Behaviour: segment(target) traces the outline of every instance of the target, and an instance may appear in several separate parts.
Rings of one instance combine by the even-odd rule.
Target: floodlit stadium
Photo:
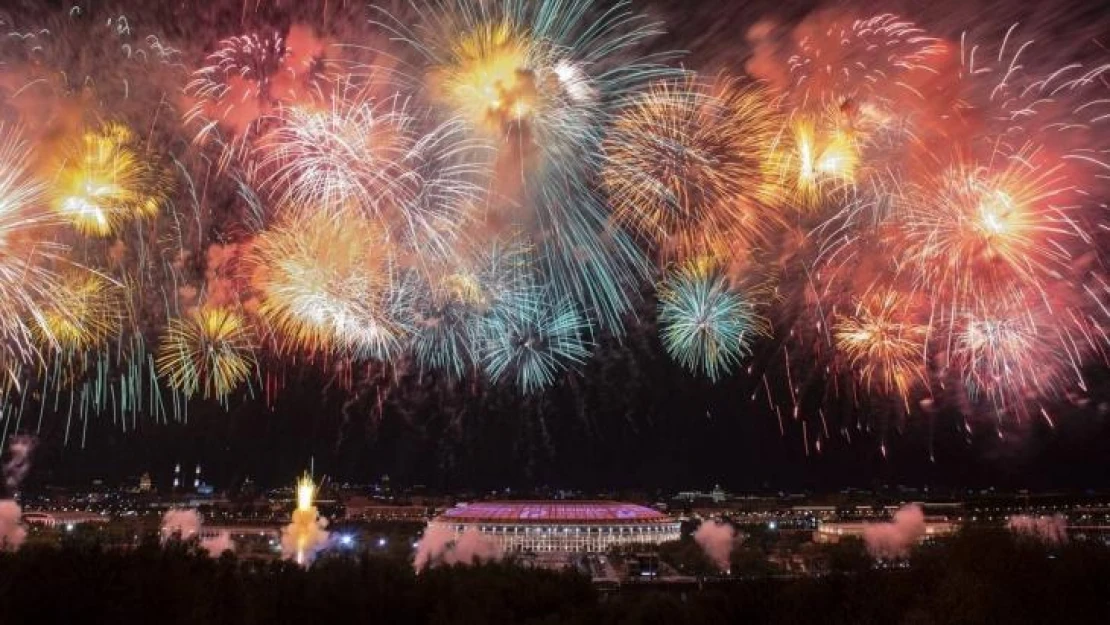
[[[484,502],[461,504],[446,511],[429,523],[429,530],[437,527],[446,528],[459,537],[465,532],[477,530],[483,538],[493,542],[502,552],[604,552],[614,545],[656,543],[680,539],[680,523],[667,515],[647,507],[626,503],[603,501],[579,501],[575,502]]]

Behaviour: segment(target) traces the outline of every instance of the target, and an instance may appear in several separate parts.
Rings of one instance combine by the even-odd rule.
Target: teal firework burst
[[[444,114],[463,121],[473,135],[487,140],[496,148],[494,170],[499,174],[494,194],[500,211],[534,238],[541,281],[550,284],[558,297],[569,299],[589,315],[588,324],[614,330],[622,328],[623,316],[631,310],[634,286],[648,277],[649,265],[630,235],[609,219],[609,209],[595,181],[601,165],[601,141],[609,124],[636,92],[654,79],[678,74],[677,70],[663,65],[673,54],[643,56],[639,51],[646,41],[661,32],[658,26],[630,9],[628,1],[603,6],[590,0],[510,0],[495,3],[478,0],[438,0],[427,5],[412,3],[413,20],[386,14],[382,23],[419,54],[418,67],[407,73],[425,76],[430,99]]]
[[[583,363],[588,356],[587,324],[570,301],[549,296],[537,300],[536,305],[517,307],[487,319],[482,346],[482,361],[486,372],[494,382],[510,377],[525,394],[553,384],[557,374],[571,366]]]
[[[732,371],[743,358],[751,355],[752,344],[755,339],[768,333],[768,323],[758,312],[758,300],[734,287],[726,275],[716,268],[701,262],[690,262],[668,276],[659,289],[658,316],[664,348],[673,359],[691,372],[705,375],[714,381]]]

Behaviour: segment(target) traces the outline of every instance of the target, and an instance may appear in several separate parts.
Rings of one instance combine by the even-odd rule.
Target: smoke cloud
[[[199,534],[202,520],[198,512],[193,509],[171,509],[164,514],[161,527],[161,533],[163,541],[172,539],[187,540]]]
[[[27,532],[21,521],[21,507],[13,500],[0,500],[0,551],[15,551],[19,549],[26,537]]]
[[[201,515],[194,509],[171,509],[165,513],[161,526],[162,541],[176,540],[187,541],[200,536],[203,521]],[[198,545],[212,556],[217,556],[226,551],[235,551],[235,545],[228,532],[222,531],[217,536],[208,538],[199,538]]]
[[[17,489],[31,467],[31,455],[36,443],[33,436],[14,436],[8,446],[8,457],[2,467],[5,486],[9,492]],[[0,499],[0,551],[17,551],[25,540],[27,532],[22,523],[22,508],[14,499]]]
[[[11,439],[8,449],[8,459],[3,465],[3,472],[5,484],[9,491],[17,488],[24,478],[29,470],[31,465],[30,461],[32,452],[36,444],[34,437],[28,436],[16,436]]]
[[[318,515],[317,509],[313,506],[306,510],[295,509],[292,514],[292,522],[282,529],[281,541],[283,558],[297,561],[300,564],[306,566],[314,560],[317,554],[327,546],[329,533],[326,529],[328,523],[327,519]]]
[[[447,565],[462,564],[466,565],[497,560],[503,556],[497,545],[485,537],[476,528],[469,528],[456,537],[454,532],[448,528],[436,526],[427,529],[417,548],[414,564],[415,570],[420,571],[426,567],[441,564]]]
[[[907,558],[911,547],[925,534],[926,527],[923,510],[919,504],[908,504],[899,509],[894,515],[892,522],[868,524],[864,530],[863,537],[867,550],[872,557],[886,559]]]
[[[1067,530],[1067,520],[1063,515],[1058,514],[1051,516],[1014,515],[1008,518],[1007,528],[1015,534],[1030,537],[1051,545],[1058,545],[1068,541]]]
[[[234,542],[231,538],[230,533],[226,531],[221,531],[216,536],[209,538],[203,538],[200,543],[201,548],[208,552],[210,556],[216,557],[227,551],[234,552],[236,547]]]
[[[720,570],[725,571],[729,570],[730,558],[735,538],[735,531],[731,524],[717,521],[706,521],[701,524],[693,535],[694,540],[703,550],[708,557],[717,565]]]

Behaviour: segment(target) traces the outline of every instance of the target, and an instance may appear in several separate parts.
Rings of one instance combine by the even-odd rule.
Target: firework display
[[[633,325],[656,328],[663,350],[681,369],[714,382],[737,375],[762,388],[777,413],[822,415],[828,398],[885,401],[910,418],[923,402],[998,420],[1042,414],[1052,401],[1085,389],[1084,366],[1105,361],[1110,292],[1103,269],[1110,109],[1105,62],[1041,63],[1015,28],[976,44],[967,36],[953,42],[899,16],[822,13],[804,18],[790,33],[760,29],[748,67],[703,75],[660,46],[665,29],[622,0],[437,0],[370,10],[341,34],[307,22],[251,28],[198,41],[177,41],[140,16],[103,20],[79,11],[15,28],[0,57],[0,360],[4,414],[55,410],[85,419],[97,413],[180,415],[191,400],[228,404],[279,388],[285,368],[379,366],[544,392],[589,360],[593,346]],[[66,33],[93,33],[107,50],[101,67],[73,54]],[[785,400],[770,389],[775,376],[786,380]]]
[[[120,310],[120,287],[90,272],[76,272],[63,277],[57,289],[43,305],[42,316],[37,320],[40,324],[40,342],[51,344],[61,351],[85,349],[99,345],[118,332],[121,319]]]
[[[254,366],[250,333],[240,315],[225,309],[213,308],[194,311],[188,318],[170,320],[164,335],[157,360],[159,371],[170,386],[190,396],[202,391],[205,397],[225,397],[249,376]]]
[[[778,186],[772,168],[770,152],[785,122],[777,110],[773,94],[760,87],[744,86],[720,77],[714,84],[698,85],[693,79],[655,83],[622,112],[605,140],[606,164],[603,178],[610,195],[614,216],[661,250],[680,256],[703,253],[716,248],[740,250],[744,245],[755,246],[766,243],[761,235],[774,228]]]
[[[659,319],[664,347],[670,355],[688,369],[702,373],[715,380],[734,369],[741,359],[751,355],[752,342],[765,332],[766,322],[758,315],[756,298],[746,296],[731,285],[723,273],[713,263],[695,259],[669,276],[660,287]]]
[[[160,183],[160,172],[145,161],[134,145],[137,139],[127,127],[116,123],[86,133],[70,153],[66,154],[54,184],[56,197],[54,209],[84,235],[110,236],[124,223],[133,219],[148,218],[157,214],[164,193]]]

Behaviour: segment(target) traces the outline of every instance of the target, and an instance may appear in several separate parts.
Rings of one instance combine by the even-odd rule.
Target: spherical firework
[[[263,297],[259,312],[275,329],[278,341],[298,350],[347,353],[357,358],[386,358],[397,349],[409,330],[409,321],[401,313],[406,293],[400,280],[395,280],[390,243],[375,224],[361,219],[333,219],[323,212],[314,216],[289,221],[275,229],[261,235],[254,248],[255,282]]]
[[[905,153],[917,135],[917,124],[937,97],[929,90],[948,62],[948,47],[912,24],[892,14],[882,14],[863,19],[848,17],[841,8],[811,13],[789,34],[765,28],[756,32],[756,52],[747,65],[754,75],[767,79],[781,91],[793,120],[776,148],[776,171],[789,202],[802,209],[820,208],[829,199],[841,200],[843,192],[865,190],[877,196],[870,210],[890,208],[882,199],[890,192],[888,176],[898,177]]]
[[[583,363],[588,355],[585,321],[570,302],[564,299],[552,299],[550,294],[536,302],[535,306],[521,307],[486,318],[481,349],[482,360],[486,373],[495,382],[507,377],[511,378],[522,392],[529,393],[554,383],[556,374],[570,366]]]
[[[733,287],[714,262],[696,258],[673,271],[659,287],[658,317],[664,347],[670,356],[691,372],[704,374],[714,381],[727,374],[745,357],[751,355],[751,346],[757,337],[768,334],[769,325],[758,312],[757,300]]]
[[[847,359],[849,366],[865,386],[886,394],[894,394],[905,401],[913,387],[926,383],[924,371],[926,327],[913,321],[913,312],[907,300],[894,290],[881,290],[863,297],[851,315],[838,315],[833,330],[836,347]]]
[[[32,177],[28,170],[28,147],[16,129],[0,124],[0,364],[7,369],[7,378],[23,362],[30,362],[37,354],[34,329],[45,317],[43,306],[58,295],[60,278],[51,266],[64,261],[65,248],[43,239],[42,230],[58,223],[39,209],[45,193],[43,185]]]
[[[414,305],[412,351],[422,367],[440,370],[460,378],[468,365],[477,364],[480,350],[487,339],[486,332],[501,326],[495,320],[509,318],[520,318],[531,314],[541,293],[534,284],[527,249],[515,242],[504,243],[494,240],[490,246],[464,267],[435,280],[424,288]]]
[[[1039,296],[1015,290],[1010,296],[982,302],[979,306],[962,309],[956,314],[951,329],[951,348],[944,362],[972,402],[986,400],[997,413],[1024,413],[1026,403],[1031,399],[1053,397],[1064,388],[1066,376],[1070,373],[1083,385],[1076,366],[1082,356],[1077,350],[1077,345],[1065,326],[1053,319],[1053,313],[1042,304]]]
[[[113,236],[126,222],[155,216],[166,199],[167,181],[164,170],[150,160],[150,156],[142,153],[131,130],[120,124],[109,123],[93,131],[86,132],[80,141],[68,150],[57,174],[53,189],[55,211],[73,224],[76,229],[86,235],[101,236]]]
[[[622,110],[603,143],[606,161],[602,176],[617,219],[664,251],[703,253],[709,249],[758,244],[777,219],[777,184],[770,167],[771,151],[784,122],[766,89],[722,79],[710,84],[689,78],[682,80],[657,82]]]
[[[42,317],[37,318],[39,342],[61,351],[70,351],[93,347],[101,344],[119,329],[121,318],[121,288],[94,273],[74,271],[64,276],[49,301],[42,303]]]
[[[281,206],[293,209],[324,210],[337,215],[353,210],[375,221],[422,254],[450,254],[450,244],[467,213],[479,200],[481,189],[477,184],[482,172],[476,144],[466,138],[461,125],[452,121],[427,129],[399,98],[393,97],[381,102],[354,100],[349,102],[336,95],[329,111],[297,106],[285,110],[276,126],[261,139],[262,167],[267,172],[260,183],[271,190]]]
[[[261,181],[264,188],[272,188],[280,203],[287,207],[307,207],[335,211],[347,209],[353,204],[366,203],[366,212],[375,217],[409,200],[409,179],[415,176],[405,162],[420,132],[414,126],[415,121],[396,101],[377,106],[371,101],[347,103],[335,98],[330,109],[299,106],[283,111],[280,123],[263,137],[264,164],[273,171]]]
[[[222,308],[202,308],[182,318],[171,319],[162,339],[157,359],[158,374],[172,387],[191,397],[200,392],[207,398],[224,399],[249,377],[256,367],[252,336],[245,319],[236,312]]]
[[[442,0],[420,14],[413,29],[400,19],[389,17],[387,24],[426,59],[431,96],[437,106],[464,120],[476,135],[497,141],[496,209],[508,213],[513,225],[536,232],[537,264],[560,297],[570,298],[607,328],[621,329],[623,315],[631,310],[630,286],[644,279],[649,271],[644,257],[627,232],[608,221],[608,208],[592,179],[601,163],[601,139],[618,103],[626,101],[638,87],[676,72],[656,64],[665,57],[637,58],[636,45],[655,33],[654,26],[627,9],[627,1],[595,13],[591,0],[512,1],[491,4],[474,0]]]
[[[966,305],[968,299],[1009,291],[1015,284],[1043,285],[1066,272],[1076,245],[1090,245],[1090,238],[1078,222],[1069,182],[1058,165],[1042,164],[1044,153],[1035,148],[1012,154],[996,151],[988,160],[980,161],[957,157],[952,165],[930,168],[919,181],[911,184],[902,210],[904,257],[917,275],[922,288],[942,295],[945,301]]]
[[[599,132],[600,100],[607,88],[618,86],[614,81],[640,69],[631,67],[613,68],[611,77],[599,69],[613,64],[613,58],[604,58],[643,39],[650,31],[637,27],[639,19],[618,10],[607,12],[582,35],[591,2],[587,0],[574,0],[571,6],[552,0],[534,3],[515,0],[491,5],[473,0],[444,0],[422,13],[415,33],[393,18],[389,21],[427,57],[433,96],[477,131],[500,141],[513,141],[510,135],[525,139],[534,147],[552,156],[569,156]],[[617,39],[619,29],[631,26],[630,34],[624,34],[625,40]]]
[[[442,94],[460,114],[474,124],[488,130],[495,136],[500,136],[514,123],[527,119],[536,112],[539,95],[534,67],[547,67],[543,59],[533,57],[540,56],[541,48],[527,36],[524,25],[503,21],[475,24],[473,30],[454,43],[450,51],[450,62],[441,70]]]

